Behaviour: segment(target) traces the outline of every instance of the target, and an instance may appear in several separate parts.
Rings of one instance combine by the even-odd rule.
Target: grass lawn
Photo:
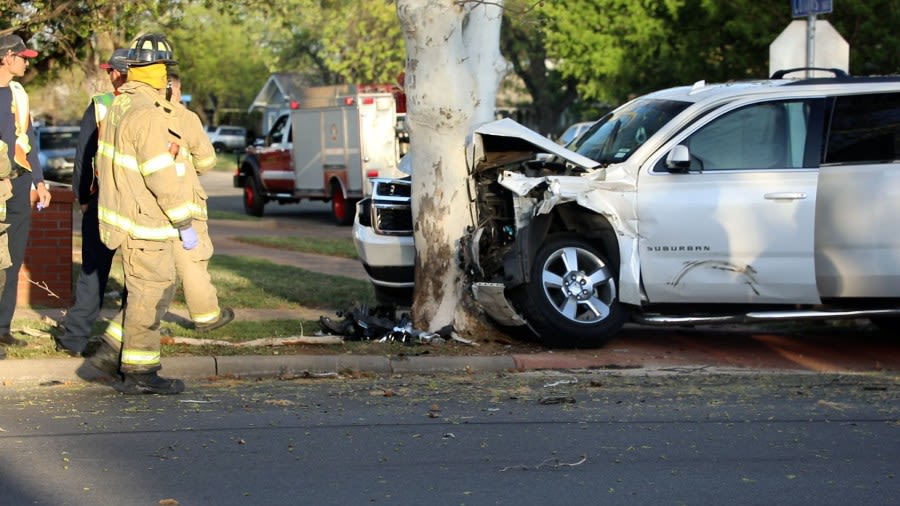
[[[374,293],[369,282],[338,276],[331,276],[294,267],[281,265],[253,257],[215,255],[210,264],[209,271],[221,305],[245,309],[288,309],[302,307],[321,310],[321,314],[333,316],[336,312],[360,304],[375,305]],[[165,322],[161,325],[179,336],[237,341],[244,341],[261,338],[312,335],[321,329],[317,321],[303,320],[258,320],[254,321],[236,321],[216,331],[201,334],[172,322]],[[8,358],[42,358],[65,355],[55,351],[52,340],[39,334],[51,331],[52,326],[50,322],[16,318],[12,325],[15,330],[26,329],[16,334],[30,342],[27,348],[6,348]],[[306,353],[313,349],[323,352],[349,352],[344,346],[365,345],[365,343],[349,343],[336,348],[318,345],[306,350],[294,347],[264,348],[232,348],[225,346],[212,346],[164,345],[164,355],[253,354]],[[123,289],[123,273],[120,259],[116,257],[111,271],[106,293],[121,293]],[[171,306],[178,308],[185,308],[183,292],[179,285]],[[100,335],[105,327],[104,321],[94,324],[94,335]],[[76,277],[80,267],[77,263],[74,268]],[[117,300],[107,302],[115,308]]]

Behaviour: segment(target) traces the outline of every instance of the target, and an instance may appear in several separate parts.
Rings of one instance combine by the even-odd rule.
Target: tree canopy
[[[791,20],[790,3],[784,0],[734,0],[727,2],[712,0],[565,0],[541,2],[549,20],[544,30],[548,57],[558,63],[561,75],[577,80],[580,97],[585,100],[598,100],[616,104],[631,96],[666,87],[704,79],[711,82],[764,77],[768,74],[768,47]],[[900,5],[891,0],[851,1],[836,3],[834,12],[820,18],[831,22],[850,44],[850,70],[852,74],[886,74],[900,72],[900,56],[890,48],[896,47],[898,36],[893,28],[900,20]]]
[[[187,90],[195,97],[195,108],[208,106],[210,100],[223,109],[246,109],[269,73],[276,71],[316,74],[321,82],[394,82],[404,66],[405,50],[394,0],[0,0],[0,33],[16,32],[42,52],[23,81],[34,86],[73,80],[80,71],[88,77],[84,89],[97,85],[90,78],[103,58],[141,32],[159,29],[173,39]],[[701,79],[717,81],[764,77],[768,72],[768,46],[791,20],[790,2],[783,0],[541,0],[506,0],[500,45],[526,98],[518,103],[525,121],[544,133],[561,128],[558,119],[563,110],[595,104],[614,106],[633,95]],[[892,0],[846,0],[835,4],[833,13],[819,17],[830,21],[850,44],[850,71],[854,74],[900,73],[900,55],[895,51],[900,37],[893,28],[900,23],[900,4]]]
[[[196,101],[194,109],[212,112],[213,116],[206,119],[211,124],[222,123],[222,114],[227,111],[244,113],[274,68],[273,60],[266,48],[267,41],[264,33],[254,28],[265,24],[265,19],[261,15],[245,12],[243,19],[234,13],[208,8],[195,4],[186,6],[184,16],[178,23],[161,30],[168,37],[175,47],[179,70],[185,90],[189,90]]]

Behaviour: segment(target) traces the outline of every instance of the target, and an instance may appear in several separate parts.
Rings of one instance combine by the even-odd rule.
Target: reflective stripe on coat
[[[174,157],[170,151],[170,145],[180,137],[179,128],[173,114],[173,106],[153,88],[142,82],[127,82],[119,90],[108,111],[106,119],[99,126],[96,162],[100,183],[98,214],[102,242],[112,249],[119,247],[125,238],[160,241],[178,238],[177,229],[190,225],[192,203],[181,190]]]
[[[191,214],[194,219],[206,221],[208,217],[207,202],[208,197],[199,180],[199,175],[208,171],[214,167],[217,159],[215,149],[204,129],[202,123],[197,115],[180,104],[174,104],[175,109],[174,114],[179,125],[179,132],[182,136],[179,153],[176,158],[177,174],[183,179],[182,188],[184,192],[184,198],[191,201]]]

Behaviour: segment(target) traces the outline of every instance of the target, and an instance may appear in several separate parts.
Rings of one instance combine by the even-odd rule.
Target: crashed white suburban
[[[485,125],[476,131],[473,176],[477,225],[464,240],[464,259],[473,296],[491,317],[505,326],[527,326],[550,346],[600,346],[627,322],[691,324],[811,319],[871,318],[879,326],[895,328],[900,320],[900,237],[895,221],[900,214],[900,78],[860,78],[837,75],[833,78],[785,79],[683,87],[660,91],[631,101],[602,118],[568,150],[507,119]]]

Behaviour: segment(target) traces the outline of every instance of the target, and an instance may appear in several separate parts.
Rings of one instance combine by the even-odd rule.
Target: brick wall
[[[74,194],[69,186],[50,186],[52,198],[49,208],[39,211],[33,208],[31,230],[24,263],[19,274],[17,307],[68,307],[72,301],[73,280],[72,275],[73,262],[72,249],[72,232]],[[30,281],[46,286],[46,289],[36,285]]]

